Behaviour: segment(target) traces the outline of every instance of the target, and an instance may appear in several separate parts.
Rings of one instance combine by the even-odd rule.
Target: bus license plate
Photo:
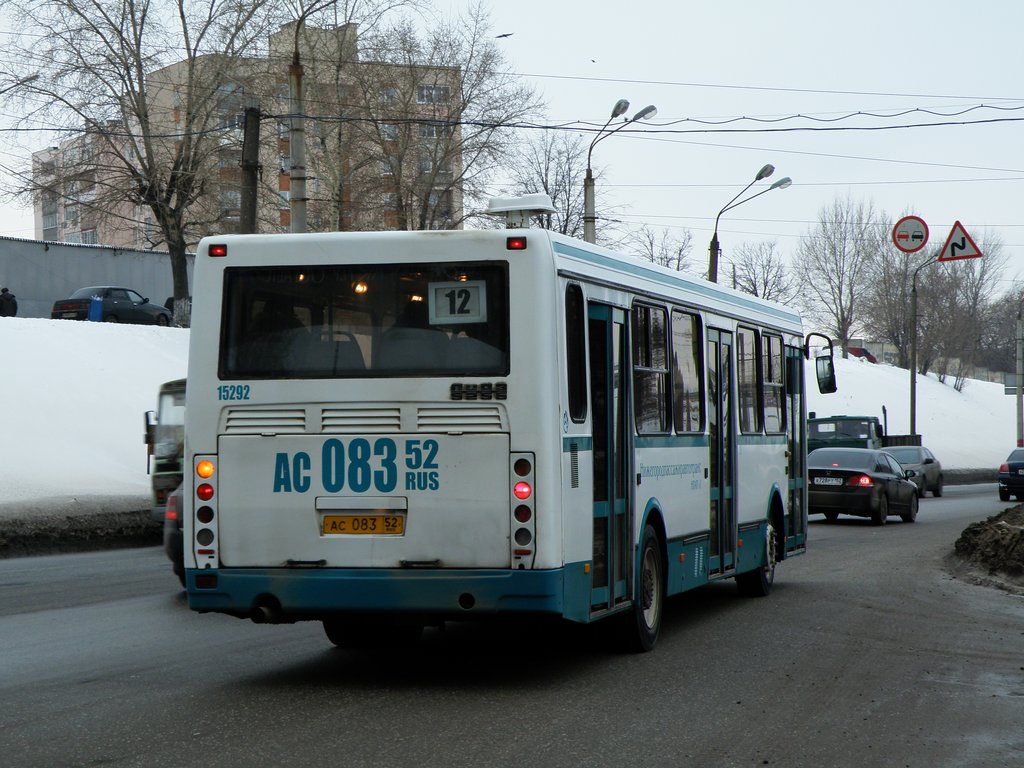
[[[814,484],[819,485],[833,485],[835,486],[842,485],[843,481],[841,478],[827,477],[815,477],[814,480]]]
[[[322,534],[327,535],[339,534],[352,535],[404,535],[405,515],[355,514],[332,514],[324,516],[322,523]]]

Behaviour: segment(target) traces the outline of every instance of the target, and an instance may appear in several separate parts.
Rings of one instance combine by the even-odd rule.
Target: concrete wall
[[[0,287],[4,286],[17,296],[20,317],[49,318],[53,301],[66,297],[79,288],[91,286],[112,285],[134,289],[160,306],[174,293],[169,255],[165,252],[133,250],[94,245],[78,245],[0,237]],[[193,256],[188,256],[188,272],[191,287]]]

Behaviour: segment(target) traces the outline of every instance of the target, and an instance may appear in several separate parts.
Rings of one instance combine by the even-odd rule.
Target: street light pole
[[[775,170],[773,165],[767,163],[758,172],[754,179],[745,187],[721,209],[716,217],[713,236],[709,247],[708,278],[709,282],[717,282],[720,247],[717,231],[720,218],[726,212],[759,196],[775,189],[785,189],[792,185],[791,177],[785,177],[774,183],[769,187],[758,192],[745,199],[737,201],[754,183],[770,176]]]
[[[622,115],[629,107],[629,101],[625,99],[619,99],[615,104],[609,118],[601,129],[597,132],[588,149],[586,173],[584,183],[584,241],[591,243],[596,243],[596,222],[594,181],[591,165],[591,157],[593,149],[598,142],[612,135],[632,123],[653,117],[657,112],[655,105],[649,105],[635,114],[611,131],[605,132],[613,119]]]
[[[1024,447],[1024,385],[1024,347],[1024,319],[1022,319],[1022,307],[1024,307],[1024,295],[1018,305],[1018,311],[1016,321],[1016,365],[1015,388],[1017,435],[1017,448]]]

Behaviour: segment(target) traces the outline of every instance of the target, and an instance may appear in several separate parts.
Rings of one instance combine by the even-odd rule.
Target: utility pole
[[[304,128],[303,67],[300,62],[298,35],[301,25],[300,19],[297,29],[292,62],[289,66],[290,110],[291,115],[290,120],[289,145],[290,153],[290,231],[294,233],[307,231],[306,202],[307,204]]]
[[[241,164],[240,217],[239,232],[245,234],[256,233],[257,190],[259,167],[259,157],[260,111],[258,105],[245,108],[244,117],[244,127]]]

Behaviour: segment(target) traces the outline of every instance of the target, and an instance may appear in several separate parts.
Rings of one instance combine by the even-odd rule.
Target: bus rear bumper
[[[189,608],[199,612],[215,612],[259,620],[284,621],[318,618],[344,612],[375,612],[395,614],[416,614],[452,618],[471,618],[476,615],[507,613],[564,614],[563,569],[537,571],[515,570],[298,569],[222,568],[186,571]]]

